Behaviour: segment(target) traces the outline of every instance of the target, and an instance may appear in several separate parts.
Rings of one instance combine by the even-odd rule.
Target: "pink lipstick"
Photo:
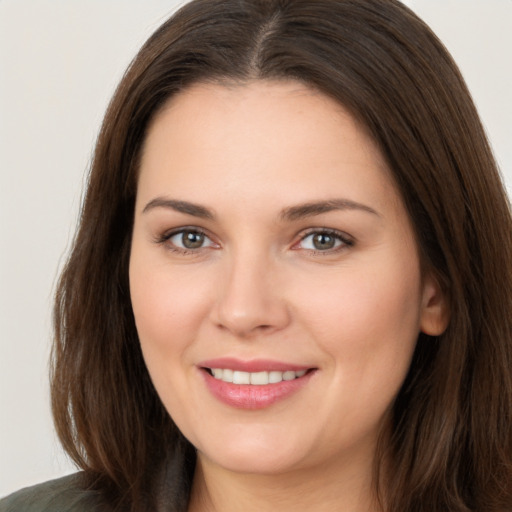
[[[201,362],[198,366],[201,370],[206,385],[211,393],[220,401],[233,407],[244,409],[261,409],[269,406],[278,401],[286,398],[298,391],[307,383],[314,372],[315,368],[267,360],[260,360],[244,361],[231,358],[222,358]]]

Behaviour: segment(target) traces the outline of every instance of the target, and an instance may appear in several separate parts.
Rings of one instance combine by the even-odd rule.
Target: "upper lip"
[[[242,360],[230,357],[223,357],[214,359],[206,360],[199,363],[198,366],[202,368],[208,368],[231,369],[237,371],[242,371],[252,373],[264,371],[279,371],[283,372],[288,371],[298,371],[311,369],[311,366],[290,363],[273,360],[258,359],[246,360]]]

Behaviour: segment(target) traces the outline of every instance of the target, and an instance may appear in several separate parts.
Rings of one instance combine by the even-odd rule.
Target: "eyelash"
[[[334,254],[354,246],[355,242],[354,239],[345,233],[334,229],[317,228],[313,228],[308,230],[292,248],[294,248],[299,244],[303,242],[308,238],[315,235],[320,235],[332,237],[338,242],[340,242],[338,246],[328,249],[323,250],[317,249],[305,249],[314,255],[326,256]],[[298,248],[294,250],[300,250]]]
[[[190,249],[176,246],[175,244],[169,243],[174,236],[186,233],[186,232],[201,236],[203,236],[207,239],[213,244],[210,236],[203,230],[199,228],[195,227],[181,227],[181,228],[166,232],[156,238],[155,242],[162,245],[166,245],[166,249],[179,254],[186,255],[192,254],[193,255],[197,255],[200,250],[208,247],[201,246],[196,249]]]
[[[200,250],[213,246],[218,246],[204,230],[196,227],[183,227],[162,234],[156,238],[155,242],[162,245],[165,245],[167,249],[173,252],[184,255],[192,254],[197,255]],[[292,250],[300,250],[299,244],[304,242],[308,238],[315,235],[321,235],[334,238],[338,242],[340,242],[338,246],[324,250],[318,249],[306,249],[310,254],[323,256],[330,255],[354,246],[355,241],[347,234],[338,230],[321,228],[312,228],[302,235],[299,241],[293,244]],[[169,242],[174,236],[186,233],[186,232],[201,236],[210,241],[211,245],[199,247],[195,249],[189,249],[177,246]]]

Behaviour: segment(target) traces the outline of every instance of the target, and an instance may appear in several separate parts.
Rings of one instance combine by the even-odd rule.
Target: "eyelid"
[[[196,226],[181,226],[163,232],[155,237],[154,242],[158,244],[165,245],[168,250],[183,254],[198,254],[201,250],[213,248],[220,248],[220,244],[217,243],[206,229]],[[346,249],[353,246],[355,242],[354,238],[345,232],[336,229],[323,227],[319,228],[310,228],[298,235],[299,239],[292,244],[291,250],[304,250],[310,253],[325,255],[332,254]],[[208,245],[203,246],[193,249],[178,246],[169,242],[171,238],[187,231],[203,235],[209,241]],[[299,245],[309,237],[318,234],[331,236],[337,239],[340,243],[333,248],[323,249],[304,249]]]
[[[342,243],[332,248],[323,250],[319,249],[303,249],[309,252],[317,254],[326,255],[331,254],[352,247],[355,243],[354,238],[345,232],[331,228],[311,228],[300,234],[299,240],[292,245],[292,250],[301,250],[302,248],[298,246],[310,236],[320,234],[332,236]]]
[[[171,229],[163,232],[155,237],[155,243],[165,245],[168,250],[179,253],[184,254],[198,253],[202,250],[212,248],[218,248],[219,244],[214,241],[212,236],[204,229],[197,226],[180,226],[180,227]],[[170,238],[185,232],[190,232],[205,236],[205,239],[209,240],[210,244],[194,249],[178,246],[170,242]]]

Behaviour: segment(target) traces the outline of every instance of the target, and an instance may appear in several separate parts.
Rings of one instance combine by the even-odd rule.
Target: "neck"
[[[320,512],[344,511],[351,512],[381,512],[376,503],[372,475],[372,460],[346,461],[334,461],[322,465],[321,470],[309,468],[278,474],[244,474],[231,471],[220,467],[199,453],[188,512],[237,512],[241,510],[248,512],[264,512],[268,511],[293,512],[311,511]]]

